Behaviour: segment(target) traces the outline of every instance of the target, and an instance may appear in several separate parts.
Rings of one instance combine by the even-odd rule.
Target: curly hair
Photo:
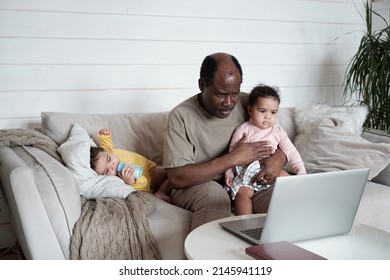
[[[279,93],[279,89],[277,87],[273,87],[262,84],[260,84],[255,87],[254,87],[250,93],[248,101],[248,105],[251,106],[255,104],[260,97],[272,97],[280,103],[281,101]]]

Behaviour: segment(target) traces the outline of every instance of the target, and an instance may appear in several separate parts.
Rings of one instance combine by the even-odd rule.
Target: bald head
[[[238,61],[235,57],[229,54],[225,53],[215,53],[206,57],[203,61],[202,66],[201,64],[200,78],[203,82],[206,87],[212,85],[214,81],[215,76],[215,72],[219,69],[220,70],[224,70],[220,74],[227,78],[233,78],[239,76],[242,83],[242,70],[241,66]]]

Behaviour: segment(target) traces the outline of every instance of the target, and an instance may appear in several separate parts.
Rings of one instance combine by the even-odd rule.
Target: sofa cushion
[[[167,203],[149,193],[155,201],[156,209],[147,215],[147,219],[150,225],[151,230],[157,242],[163,259],[186,259],[184,252],[184,242],[189,232],[192,219],[192,212],[178,207],[172,204]]]
[[[344,129],[340,121],[333,119],[326,118],[314,129],[310,131],[310,134],[302,134],[297,136],[295,144],[303,159],[307,172],[310,173],[323,172],[367,167],[371,169],[368,179],[370,180],[381,172],[390,162],[390,144],[380,143],[372,143],[358,135]]]
[[[280,108],[278,114],[278,122],[286,132],[291,141],[295,141],[294,140],[296,136],[296,127],[294,115],[294,108]]]
[[[368,129],[364,132],[362,137],[373,143],[389,143],[390,145],[390,134],[380,130],[370,129]],[[372,181],[381,184],[388,186],[390,186],[390,165],[388,165],[385,169],[380,172],[376,177],[372,179]]]
[[[168,116],[168,112],[158,113],[141,113],[119,114],[79,114],[55,112],[41,112],[42,128],[42,132],[51,138],[55,142],[60,145],[67,139],[73,123],[77,123],[83,127],[96,143],[99,141],[97,135],[100,129],[105,128],[111,129],[113,136],[113,142],[116,147],[119,148],[136,152],[150,159],[158,164],[162,164],[163,138],[164,130]]]
[[[372,182],[367,182],[359,206],[358,210],[356,214],[354,224],[364,224],[390,232],[390,190],[389,186],[379,184]]]
[[[323,119],[328,118],[333,118],[339,120],[339,127],[356,135],[361,135],[363,129],[362,127],[367,116],[368,111],[366,106],[333,106],[325,104],[302,104],[304,105],[297,106],[294,111],[295,113],[295,122],[297,129],[297,133],[298,135],[302,134],[309,135],[312,130],[316,129]]]

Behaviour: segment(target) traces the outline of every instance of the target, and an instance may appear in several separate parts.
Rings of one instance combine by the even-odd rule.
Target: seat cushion
[[[163,259],[185,259],[184,248],[184,242],[187,235],[189,234],[192,217],[192,212],[183,209],[168,203],[155,197],[156,203],[156,208],[147,217],[150,227],[159,247]]]

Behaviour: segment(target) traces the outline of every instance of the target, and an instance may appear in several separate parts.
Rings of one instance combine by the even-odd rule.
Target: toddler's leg
[[[236,214],[238,215],[253,214],[252,199],[254,192],[255,191],[248,187],[243,186],[241,187],[240,187],[235,197],[235,206]]]
[[[160,186],[160,188],[155,192],[155,196],[169,203],[171,203],[171,198],[169,194],[169,190],[171,186],[170,182],[167,178]]]
[[[171,186],[170,182],[168,179],[167,173],[165,169],[161,166],[156,166],[153,176],[151,184],[151,186],[157,197],[169,203],[171,203],[171,199],[169,195],[169,191]]]

